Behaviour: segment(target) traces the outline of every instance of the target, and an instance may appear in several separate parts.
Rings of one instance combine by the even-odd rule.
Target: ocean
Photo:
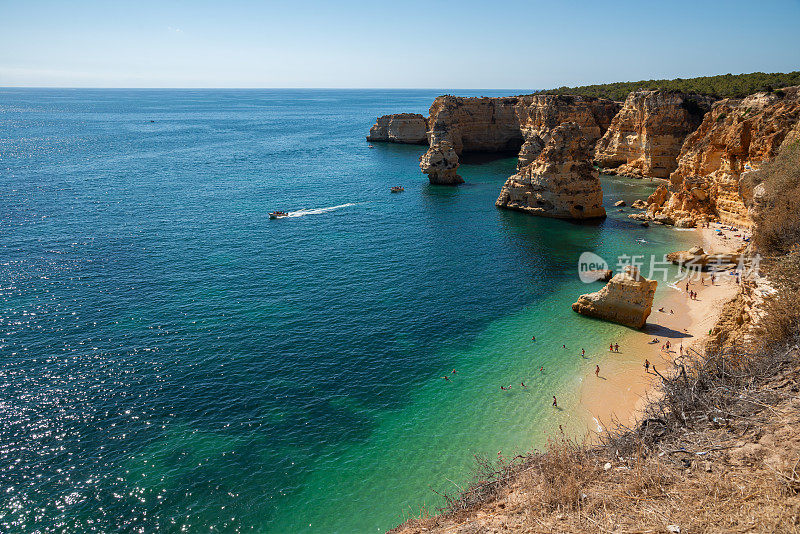
[[[461,165],[462,187],[431,186],[417,166],[425,147],[366,143],[365,136],[378,115],[402,111],[425,113],[437,94],[501,96],[521,91],[387,90],[128,90],[0,89],[0,531],[17,532],[381,532],[409,517],[442,506],[441,494],[456,492],[468,483],[477,455],[510,457],[540,447],[561,431],[576,437],[586,433],[586,413],[578,403],[581,377],[609,354],[603,349],[628,329],[576,315],[569,304],[602,284],[583,284],[576,275],[579,254],[591,250],[615,266],[617,256],[671,252],[688,234],[661,227],[644,228],[617,211],[612,202],[646,197],[657,185],[647,180],[602,177],[608,220],[581,224],[498,210],[493,204],[506,177],[514,173],[516,158]],[[271,210],[290,210],[292,218],[268,220]],[[404,185],[405,193],[389,194],[392,185]]]

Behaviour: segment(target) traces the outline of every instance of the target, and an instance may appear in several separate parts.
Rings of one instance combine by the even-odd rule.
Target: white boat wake
[[[314,215],[326,213],[332,211],[339,209],[356,205],[355,203],[349,203],[330,207],[316,208],[311,209],[305,208],[299,210],[288,212],[287,217],[300,217],[308,215]]]

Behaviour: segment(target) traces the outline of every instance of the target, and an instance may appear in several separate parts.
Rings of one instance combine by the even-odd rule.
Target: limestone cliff
[[[743,173],[740,182],[740,191],[753,224],[754,232],[757,231],[757,227],[764,222],[764,215],[769,209],[775,198],[789,194],[784,190],[775,190],[776,186],[765,182],[762,169]],[[800,120],[786,136],[778,152],[783,153],[790,158],[797,159],[800,152]],[[787,178],[791,179],[791,174],[787,174]]]
[[[684,139],[701,124],[703,117],[713,103],[712,97],[657,90],[644,90],[630,93],[620,111],[614,118],[610,126],[596,146],[594,157],[599,166],[617,174],[635,177],[667,178],[677,168],[677,161]]]
[[[427,120],[423,115],[410,113],[401,113],[378,117],[376,122],[371,128],[369,134],[366,139],[371,142],[389,142],[411,144],[427,144]]]
[[[517,210],[536,215],[549,217],[582,219],[604,217],[606,213],[602,205],[603,196],[599,179],[589,160],[591,143],[582,134],[582,128],[576,123],[570,122],[559,125],[548,134],[548,139],[543,149],[536,159],[508,179],[502,188],[496,206],[503,208]]]
[[[650,314],[657,285],[657,281],[644,278],[635,267],[627,266],[623,272],[616,275],[600,290],[593,293],[581,295],[576,303],[571,306],[574,311],[581,314],[614,322],[635,328],[642,328],[646,323],[647,318]]]
[[[428,137],[430,147],[434,147],[444,141],[448,141],[459,156],[463,152],[504,152],[517,153],[523,141],[516,112],[516,106],[519,101],[518,97],[494,98],[470,98],[447,95],[436,98],[430,108],[428,122],[429,126]]]
[[[431,151],[438,151],[442,142],[448,142],[457,155],[480,152],[518,154],[520,159],[518,168],[521,169],[538,157],[553,130],[563,123],[572,122],[578,125],[583,136],[593,145],[603,134],[619,109],[619,104],[608,100],[587,97],[554,95],[533,95],[499,98],[464,98],[447,95],[439,97],[435,100],[430,109],[428,138]]]
[[[519,156],[532,160],[545,145],[551,132],[560,125],[569,122],[574,123],[578,126],[582,136],[593,146],[605,133],[620,108],[619,103],[604,99],[578,96],[541,94],[543,95],[529,95],[518,98],[517,113],[522,134],[525,142]]]
[[[726,224],[747,227],[752,226],[752,220],[744,203],[740,183],[743,174],[776,154],[783,140],[800,119],[800,87],[793,87],[770,93],[758,93],[742,99],[726,99],[716,103],[696,131],[688,136],[681,150],[677,169],[670,175],[670,198],[661,204],[651,204],[649,211],[654,215],[663,214],[675,221],[682,220],[691,222],[700,218],[717,219]]]

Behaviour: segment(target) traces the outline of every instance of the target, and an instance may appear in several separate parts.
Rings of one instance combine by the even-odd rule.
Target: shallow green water
[[[423,147],[366,144],[362,139],[377,114],[426,110],[437,91],[126,91],[4,90],[0,95],[0,183],[5,195],[0,207],[0,438],[0,481],[6,489],[0,509],[2,531],[115,530],[306,532],[373,532],[390,528],[407,514],[442,504],[434,492],[451,491],[466,483],[476,454],[511,455],[542,445],[560,426],[573,435],[586,431],[578,409],[579,379],[624,328],[575,315],[568,307],[580,294],[601,287],[583,285],[576,276],[580,252],[594,251],[613,263],[619,254],[664,254],[689,235],[664,228],[643,229],[610,207],[606,222],[583,225],[497,210],[493,204],[504,179],[514,171],[514,158],[460,168],[468,184],[455,188],[429,186],[416,164]],[[640,181],[604,178],[605,204],[645,197],[655,185]],[[270,222],[265,214],[274,209],[294,210],[296,217]],[[389,185],[404,184],[404,194],[389,195]]]

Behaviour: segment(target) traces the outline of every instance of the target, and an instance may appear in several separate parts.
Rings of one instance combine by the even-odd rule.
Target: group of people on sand
[[[619,344],[617,343],[613,343],[611,344],[610,345],[610,349],[609,347],[610,352],[619,352]]]

